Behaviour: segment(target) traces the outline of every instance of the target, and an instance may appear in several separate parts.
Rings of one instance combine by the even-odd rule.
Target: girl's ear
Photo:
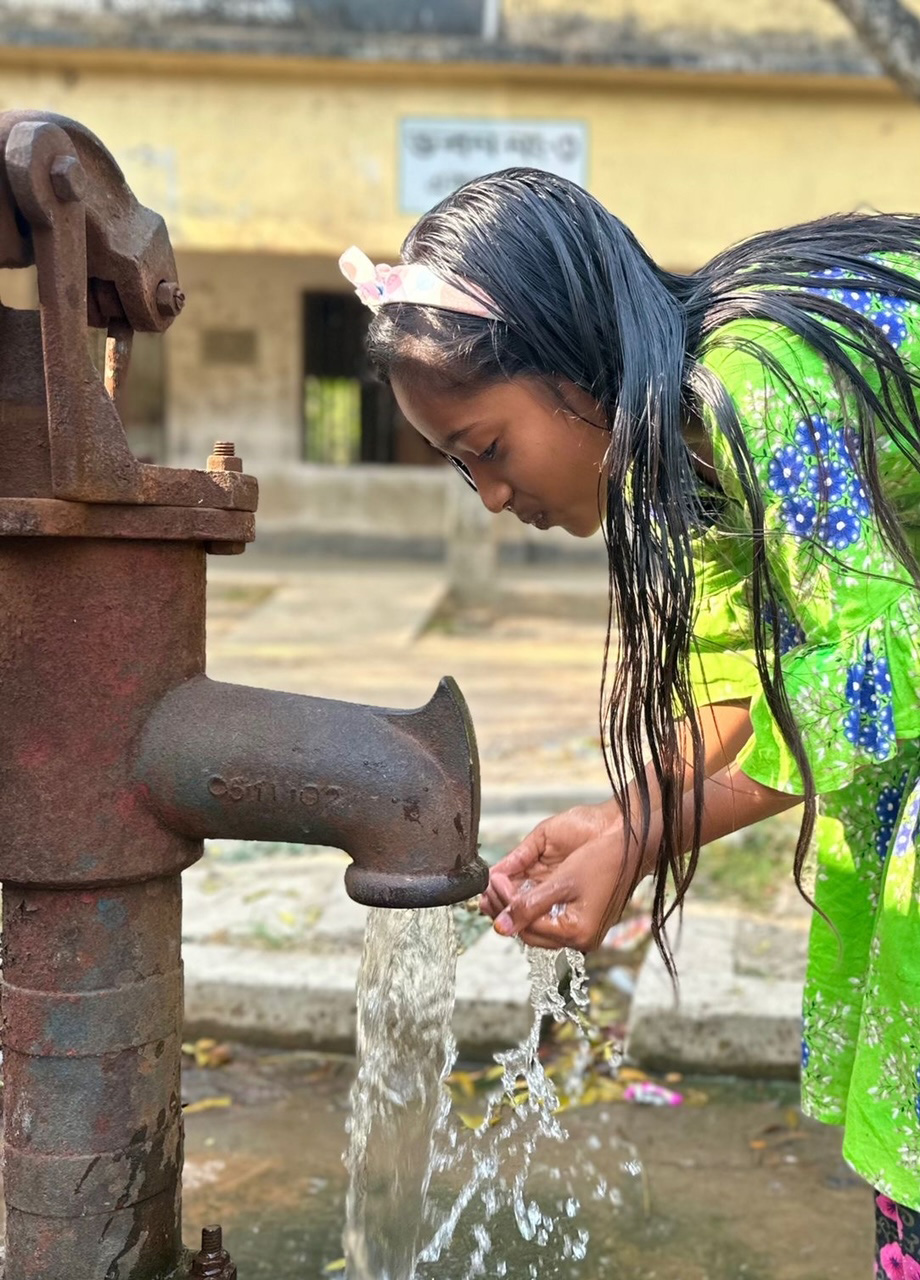
[[[553,385],[555,393],[565,412],[573,418],[588,425],[607,431],[609,429],[604,408],[591,394],[570,381],[561,378],[556,380]]]

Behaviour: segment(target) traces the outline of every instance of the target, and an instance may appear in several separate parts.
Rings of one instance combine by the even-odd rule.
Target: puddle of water
[[[536,1161],[531,1177],[537,1197],[551,1197],[570,1170],[590,1242],[584,1263],[563,1263],[558,1277],[602,1280],[865,1280],[871,1273],[872,1197],[841,1161],[839,1131],[806,1121],[789,1129],[798,1091],[793,1084],[697,1080],[684,1083],[709,1095],[705,1105],[672,1109],[617,1105],[583,1107],[563,1115],[569,1138]],[[184,1089],[187,1100],[218,1094],[233,1097],[232,1107],[188,1116],[184,1221],[189,1246],[203,1223],[220,1220],[242,1280],[322,1280],[326,1266],[341,1259],[347,1176],[342,1160],[353,1064],[347,1060],[322,1060],[305,1054],[269,1054],[240,1049],[234,1062],[219,1071],[187,1071]],[[508,1275],[525,1280],[530,1263],[512,1218],[502,1213],[490,1224],[496,1253],[516,1240],[523,1262]],[[461,1264],[443,1259],[433,1270],[440,1280],[462,1280],[468,1238],[460,1231],[456,1245]],[[644,1180],[624,1165],[633,1146],[642,1156]],[[595,1198],[601,1177],[607,1178],[607,1198]],[[767,1150],[751,1148],[766,1132]],[[585,1158],[592,1168],[577,1172]]]
[[[537,1280],[862,1280],[870,1273],[872,1196],[840,1160],[838,1132],[800,1120],[795,1086],[752,1082],[684,1082],[699,1104],[676,1109],[601,1105],[574,1107],[557,1116],[555,1090],[539,1062],[540,1026],[546,1015],[578,1022],[587,995],[581,956],[531,952],[535,1016],[530,1039],[499,1058],[504,1079],[480,1129],[473,1133],[452,1112],[444,1083],[455,1056],[450,1027],[454,985],[455,938],[452,914],[439,912],[372,912],[359,998],[360,1069],[348,1060],[246,1051],[220,1073],[187,1072],[185,1100],[217,1092],[232,1098],[230,1109],[187,1117],[186,1225],[220,1220],[242,1280],[301,1280],[348,1276],[349,1280],[473,1280],[480,1276]],[[350,1124],[349,1188],[341,1154]],[[566,1095],[578,1097],[577,1062],[574,1079],[564,1081]],[[569,962],[566,1000],[558,991]]]

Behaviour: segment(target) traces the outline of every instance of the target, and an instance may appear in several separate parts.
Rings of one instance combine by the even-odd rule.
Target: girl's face
[[[398,405],[410,423],[434,448],[460,461],[469,473],[486,508],[495,514],[508,508],[523,522],[544,529],[557,526],[578,537],[588,537],[600,527],[599,492],[609,434],[602,424],[601,408],[588,394],[570,384],[563,385],[564,405],[551,389],[537,379],[520,377],[471,391],[440,389],[392,378],[392,386]]]

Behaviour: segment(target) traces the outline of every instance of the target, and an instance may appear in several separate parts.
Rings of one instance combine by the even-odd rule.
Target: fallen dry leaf
[[[232,1106],[232,1099],[228,1096],[221,1096],[217,1097],[208,1097],[186,1105],[183,1108],[183,1115],[188,1115],[200,1113],[213,1109],[226,1108]]]

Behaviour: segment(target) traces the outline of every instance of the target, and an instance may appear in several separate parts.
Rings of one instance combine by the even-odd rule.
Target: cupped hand
[[[627,839],[618,808],[610,805],[579,806],[541,822],[518,846],[492,868],[489,886],[479,902],[482,910],[494,919],[497,932],[517,936],[530,945],[553,948],[568,947],[587,952],[599,946],[611,924],[619,919],[630,896],[641,861],[641,852],[633,838]]]

